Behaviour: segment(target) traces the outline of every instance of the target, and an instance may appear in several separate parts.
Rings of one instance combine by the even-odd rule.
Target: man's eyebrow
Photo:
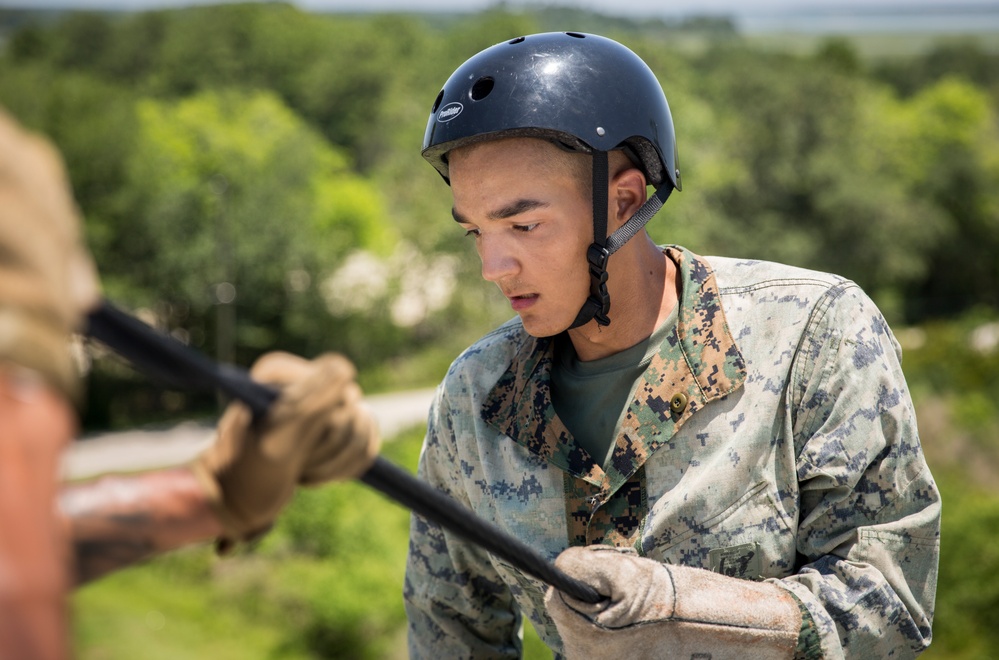
[[[551,205],[547,202],[531,199],[521,199],[506,206],[488,213],[487,218],[493,220],[510,218],[538,208],[543,208]],[[451,211],[453,219],[459,223],[470,224],[456,209],[452,207]]]

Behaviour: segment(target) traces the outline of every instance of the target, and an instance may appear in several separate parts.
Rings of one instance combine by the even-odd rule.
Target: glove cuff
[[[702,569],[686,567],[664,566],[665,570],[670,572],[676,596],[674,618],[735,627],[749,631],[767,631],[765,636],[789,640],[792,653],[797,643],[801,625],[801,612],[793,596],[785,590],[771,583],[750,581],[726,576]]]
[[[224,493],[213,472],[199,456],[189,464],[189,468],[199,484],[205,497],[206,502],[223,528],[223,533],[216,541],[216,549],[219,554],[228,554],[237,543],[252,535],[251,531],[247,532],[237,519],[229,510],[224,501]]]

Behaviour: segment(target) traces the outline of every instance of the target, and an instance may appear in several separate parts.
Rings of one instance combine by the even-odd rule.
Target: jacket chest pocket
[[[795,556],[795,524],[778,505],[771,483],[761,481],[725,506],[712,508],[710,498],[689,496],[675,506],[665,496],[653,505],[643,536],[641,550],[644,555],[667,563],[704,568],[735,577],[758,579],[787,576],[793,572]]]

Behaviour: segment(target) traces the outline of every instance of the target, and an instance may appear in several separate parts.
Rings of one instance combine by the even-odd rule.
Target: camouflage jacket
[[[912,657],[930,643],[939,546],[940,498],[921,451],[913,408],[900,367],[900,349],[878,310],[857,285],[840,277],[764,262],[699,257],[679,247],[665,248],[680,269],[682,285],[678,324],[644,373],[617,434],[616,447],[605,472],[577,445],[554,411],[549,390],[553,341],[528,336],[516,318],[486,336],[457,358],[435,395],[419,470],[422,478],[552,559],[570,545],[601,543],[633,547],[642,555],[669,563],[706,568],[739,577],[770,580],[793,592],[811,616],[805,618],[826,657]],[[518,657],[520,614],[528,616],[544,641],[558,654],[562,644],[542,605],[545,585],[420,517],[413,516],[404,596],[409,620],[410,655],[414,659]]]

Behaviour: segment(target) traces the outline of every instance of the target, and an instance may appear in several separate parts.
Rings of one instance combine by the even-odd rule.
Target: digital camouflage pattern
[[[792,592],[806,609],[805,632],[826,657],[912,657],[929,644],[939,551],[939,496],[920,447],[913,408],[900,367],[900,350],[879,311],[857,285],[840,277],[765,262],[699,257],[677,246],[665,250],[677,265],[682,281],[678,322],[636,387],[606,471],[578,446],[554,411],[549,392],[553,341],[529,337],[515,318],[459,355],[436,394],[420,464],[421,477],[553,560],[568,546],[598,543],[633,547],[642,555],[669,563],[700,567],[742,578],[771,580]],[[562,644],[543,607],[545,585],[420,517],[413,516],[405,589],[412,658],[520,657],[519,618],[523,612],[557,655]]]

